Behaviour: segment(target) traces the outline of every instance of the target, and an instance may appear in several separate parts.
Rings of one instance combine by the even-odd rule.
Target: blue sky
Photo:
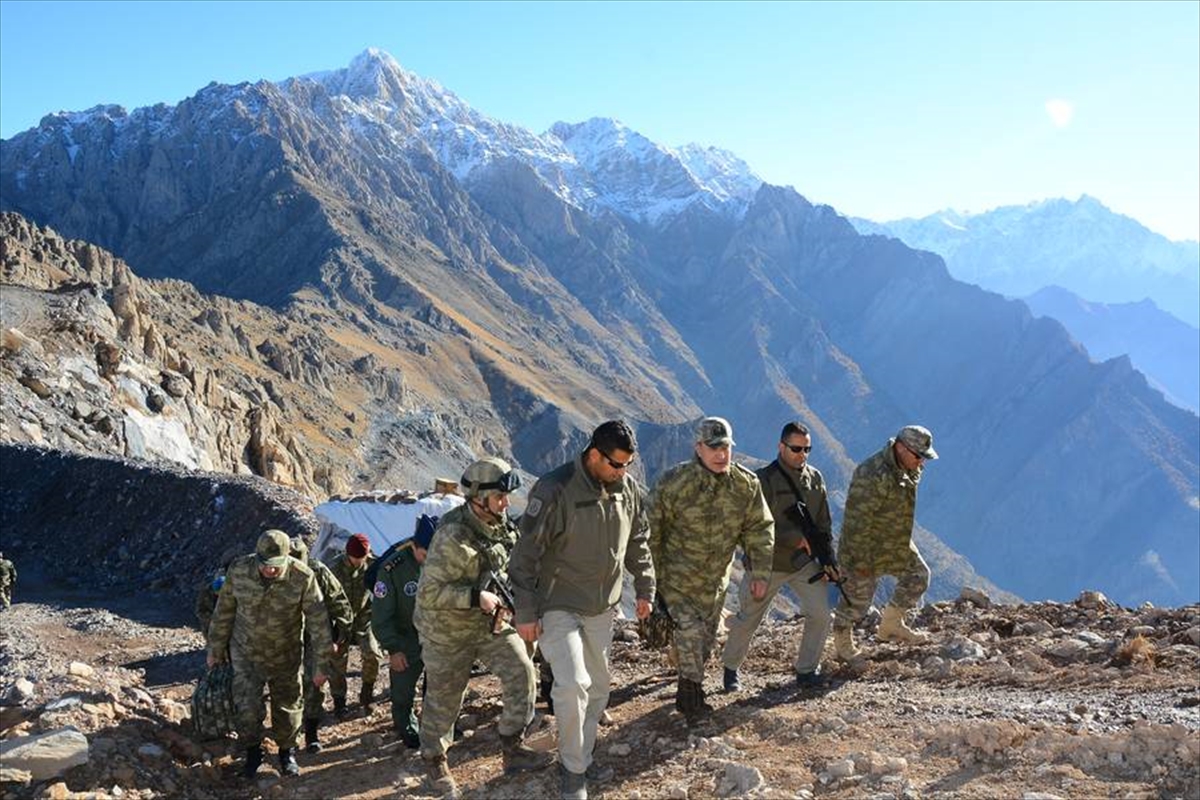
[[[952,208],[971,211],[1086,193],[1172,239],[1200,237],[1200,2],[659,3],[105,2],[0,1],[0,136],[7,138],[36,124],[43,114],[113,102],[131,108],[162,102],[173,105],[208,84],[284,78],[343,66],[369,46],[388,51],[407,69],[438,81],[485,114],[542,132],[554,122],[609,116],[667,146],[699,141],[732,150],[770,183],[791,185],[814,202],[830,203],[842,213],[883,220]]]

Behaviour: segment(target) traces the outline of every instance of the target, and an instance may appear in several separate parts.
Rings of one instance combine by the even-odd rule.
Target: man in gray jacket
[[[542,477],[534,486],[520,524],[521,534],[508,564],[515,604],[515,626],[524,641],[538,643],[555,676],[551,694],[557,719],[563,798],[587,798],[587,784],[610,781],[614,771],[591,760],[599,722],[607,704],[610,690],[610,674],[607,661],[613,633],[613,619],[622,591],[622,565],[633,575],[636,594],[636,615],[643,620],[650,615],[655,586],[644,492],[626,472],[637,452],[634,434],[626,423],[617,419],[598,426],[581,455]]]

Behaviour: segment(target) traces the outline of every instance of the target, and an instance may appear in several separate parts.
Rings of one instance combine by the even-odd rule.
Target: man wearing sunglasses
[[[747,654],[751,640],[776,595],[786,584],[799,599],[804,626],[799,650],[793,665],[798,685],[802,688],[819,687],[823,680],[818,666],[830,627],[828,580],[838,581],[839,576],[832,543],[832,524],[823,475],[808,462],[813,440],[807,427],[797,422],[789,422],[782,428],[776,460],[756,472],[775,522],[775,546],[767,592],[760,600],[751,595],[748,572],[739,590],[739,611],[730,624],[728,637],[722,653],[725,691],[735,692],[741,689],[738,671]]]
[[[848,491],[838,551],[845,580],[842,597],[835,611],[833,625],[835,650],[838,658],[848,662],[861,654],[853,640],[852,629],[870,607],[880,575],[893,575],[897,580],[892,598],[885,608],[876,635],[879,640],[913,644],[928,641],[928,635],[914,631],[905,623],[905,614],[916,606],[929,585],[930,571],[912,539],[917,491],[925,462],[939,458],[932,445],[932,433],[922,426],[910,425],[904,427],[879,451],[856,467]]]
[[[535,670],[524,643],[498,610],[503,610],[503,599],[491,588],[489,577],[506,574],[517,531],[508,516],[509,494],[521,486],[519,476],[501,459],[490,457],[473,462],[464,472],[461,483],[466,502],[443,515],[433,537],[418,582],[413,620],[418,632],[426,673],[426,690],[419,729],[420,747],[432,787],[444,797],[458,797],[460,793],[448,766],[446,751],[453,739],[453,730],[470,677],[472,664],[477,658],[485,662],[501,682],[503,710],[497,723],[505,773],[540,769],[549,765],[553,758],[524,746],[522,735],[534,716]]]
[[[657,588],[674,623],[675,651],[678,663],[676,707],[691,726],[702,722],[711,712],[703,687],[705,666],[714,645],[730,579],[733,556],[739,545],[745,555],[750,596],[759,601],[765,596],[770,578],[774,541],[774,522],[756,474],[732,461],[733,441],[731,424],[721,417],[706,417],[697,426],[694,449],[695,457],[668,470],[659,480],[651,499],[651,551],[656,571]]]
[[[608,659],[616,607],[622,597],[623,569],[633,575],[638,619],[648,618],[654,597],[654,577],[649,548],[649,530],[642,487],[627,474],[636,454],[635,434],[625,422],[613,419],[596,428],[582,454],[542,477],[534,486],[520,523],[521,535],[513,551],[510,570],[516,608],[515,623],[520,636],[527,642],[537,642],[553,673],[552,697],[557,724],[562,798],[585,800],[588,784],[602,784],[613,778],[613,769],[592,760],[599,722],[608,702],[610,687]]]

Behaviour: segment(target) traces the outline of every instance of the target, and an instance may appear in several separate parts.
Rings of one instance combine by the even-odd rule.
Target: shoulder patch
[[[388,588],[385,582],[381,581],[377,581],[374,585],[373,590],[373,595],[377,598],[381,599],[386,597],[388,593]]]
[[[542,510],[543,504],[540,498],[534,497],[529,500],[524,513],[535,518],[540,512]]]
[[[403,588],[404,594],[410,597],[415,597],[417,593],[418,587],[417,581],[408,581]]]

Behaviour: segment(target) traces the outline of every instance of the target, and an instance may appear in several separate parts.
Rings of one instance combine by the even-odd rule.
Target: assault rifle
[[[836,586],[848,605],[852,605],[843,587],[846,578],[840,575],[836,581],[827,574],[829,569],[837,569],[838,565],[832,551],[831,543],[820,534],[805,503],[800,499],[797,491],[797,502],[789,509],[789,513],[798,521],[805,538],[813,552],[811,559],[816,560],[823,569],[808,580],[811,585],[825,577]],[[803,549],[798,548],[792,555],[791,563],[794,569],[801,569],[810,557]]]
[[[510,585],[506,576],[496,570],[489,570],[484,573],[479,586],[479,592],[488,591],[500,598],[500,604],[493,610],[491,620],[491,631],[493,635],[500,635],[505,623],[512,619],[515,611],[515,602]]]

